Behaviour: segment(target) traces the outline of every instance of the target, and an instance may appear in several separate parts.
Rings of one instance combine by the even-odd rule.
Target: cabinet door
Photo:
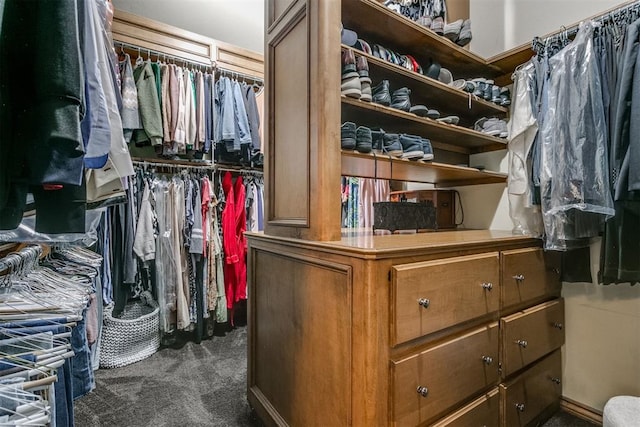
[[[432,427],[479,427],[483,426],[490,427],[494,427],[499,426],[500,414],[500,401],[498,388],[495,388],[468,404],[452,414],[432,425]]]
[[[494,323],[474,330],[402,360],[392,362],[392,385],[390,389],[392,394],[393,421],[395,426],[412,426],[435,419],[460,402],[497,383],[499,377],[498,370],[498,323]]]
[[[561,351],[557,350],[512,381],[500,386],[500,390],[503,412],[502,427],[513,427],[526,426],[547,408],[558,403],[562,393],[561,380]]]
[[[553,254],[545,254],[541,248],[528,248],[502,252],[502,284],[501,289],[502,295],[501,308],[515,306],[547,296],[559,296],[560,288],[560,273],[558,257]]]
[[[564,305],[562,299],[557,299],[531,308],[501,319],[502,351],[502,369],[504,378],[533,362],[563,345],[564,341]]]
[[[392,321],[391,340],[393,346],[472,319],[480,317],[497,311],[499,307],[499,256],[497,252],[439,260],[399,265],[392,267]]]

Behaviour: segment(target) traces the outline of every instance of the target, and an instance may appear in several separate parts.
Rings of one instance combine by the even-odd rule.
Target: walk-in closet
[[[640,126],[640,1],[602,0],[135,0],[0,0],[0,426],[94,427],[107,426],[239,426],[640,427]]]

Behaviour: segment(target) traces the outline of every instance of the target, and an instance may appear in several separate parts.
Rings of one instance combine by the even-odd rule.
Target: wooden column
[[[266,131],[265,158],[266,216],[265,233],[269,235],[326,241],[340,239],[340,100],[340,5],[338,1],[290,0],[269,0],[267,5],[265,62],[266,66]]]

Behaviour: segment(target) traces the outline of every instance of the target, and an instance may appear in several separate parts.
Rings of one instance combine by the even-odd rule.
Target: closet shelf
[[[380,127],[389,132],[416,134],[440,143],[445,143],[454,148],[461,148],[457,150],[469,154],[507,149],[507,141],[503,139],[484,134],[477,131],[459,126],[442,123],[432,119],[420,117],[407,112],[373,103],[342,96],[342,121],[351,121],[359,125],[370,127]]]
[[[503,173],[483,171],[473,168],[433,162],[413,161],[394,158],[384,155],[370,153],[365,154],[354,151],[342,150],[342,175],[367,178],[390,179],[404,181],[431,183],[439,188],[483,184],[506,183],[507,175]]]
[[[454,78],[464,78],[483,77],[490,78],[502,76],[508,72],[488,62],[483,58],[461,47],[447,39],[401,15],[389,9],[379,2],[371,0],[344,0],[342,4],[342,22],[345,28],[352,29],[363,39],[370,44],[376,43],[402,54],[411,54],[424,67],[428,67],[432,58],[452,72]]]
[[[422,104],[432,108],[438,108],[441,114],[454,114],[459,116],[464,123],[472,125],[475,120],[483,116],[494,116],[503,117],[509,112],[506,108],[480,98],[474,97],[464,91],[456,89],[439,81],[412,71],[400,66],[388,62],[359,50],[353,49],[357,56],[363,56],[368,60],[370,76],[373,80],[373,85],[384,79],[389,80],[392,90],[405,86],[412,90],[411,97],[412,104]],[[342,45],[342,49],[349,49],[347,45]]]

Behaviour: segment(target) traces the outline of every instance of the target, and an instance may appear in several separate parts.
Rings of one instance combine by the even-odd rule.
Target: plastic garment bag
[[[562,250],[588,244],[588,238],[597,236],[604,221],[614,215],[613,202],[609,186],[607,144],[607,135],[598,62],[593,45],[594,22],[582,23],[574,41],[549,60],[550,74],[548,109],[541,129],[542,137],[541,191],[543,219],[546,236],[545,245],[547,249]]]
[[[531,149],[538,130],[538,123],[533,103],[536,83],[536,69],[534,59],[520,66],[514,73],[512,77],[514,83],[513,90],[514,94],[512,104],[509,124],[508,124],[510,139],[508,146],[509,165],[508,186],[509,213],[514,225],[513,232],[517,234],[529,234],[537,237],[542,236],[543,229],[540,206],[532,204],[531,184],[532,160],[530,156]]]

